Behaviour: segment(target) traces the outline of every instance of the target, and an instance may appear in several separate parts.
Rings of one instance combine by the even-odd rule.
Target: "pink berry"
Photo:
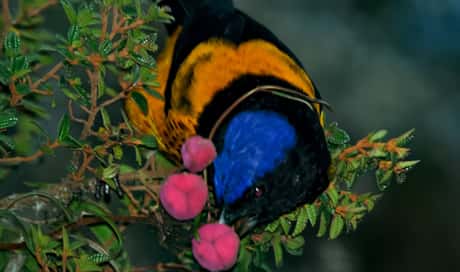
[[[233,229],[225,224],[207,224],[203,226],[198,230],[199,240],[195,239],[192,240],[192,249],[194,257],[203,268],[212,271],[222,271],[227,270],[234,266],[237,260],[240,241],[239,237]]]
[[[204,207],[208,197],[208,191],[207,186],[202,177],[200,176],[188,173],[183,173],[179,174],[175,174],[168,177],[166,181],[162,186],[160,190],[160,199],[163,206],[168,213],[177,220],[188,220],[193,218],[200,214]]]
[[[193,136],[186,141],[182,146],[181,151],[182,158],[185,168],[194,173],[199,172],[203,170],[216,158],[217,154],[215,147],[211,140],[204,138],[200,136]]]

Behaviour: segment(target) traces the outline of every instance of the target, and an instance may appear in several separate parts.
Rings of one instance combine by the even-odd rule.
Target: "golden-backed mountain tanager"
[[[316,88],[297,58],[273,33],[241,11],[235,8],[231,0],[165,0],[160,3],[170,7],[176,23],[168,25],[169,38],[166,46],[158,60],[157,70],[160,86],[157,90],[164,99],[159,99],[140,89],[148,101],[148,112],[144,114],[132,97],[126,100],[126,110],[134,126],[142,133],[155,135],[158,140],[159,148],[177,163],[181,163],[180,150],[185,140],[196,135],[210,138],[216,146],[217,158],[206,170],[207,181],[212,184],[216,201],[221,208],[222,220],[228,224],[239,223],[249,228],[271,221],[303,204],[313,202],[327,187],[329,183],[327,175],[330,159],[323,128],[323,103]]]

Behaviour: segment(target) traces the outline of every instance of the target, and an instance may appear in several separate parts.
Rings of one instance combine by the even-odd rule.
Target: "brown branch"
[[[9,0],[2,0],[2,14],[4,26],[3,29],[4,35],[7,33],[12,23],[12,20],[10,12],[9,4]]]
[[[139,19],[134,22],[126,26],[122,27],[121,26],[118,30],[119,33],[123,33],[136,28],[143,25],[146,22],[143,20]]]
[[[72,100],[69,99],[68,104],[68,109],[69,115],[71,120],[77,123],[84,124],[86,123],[86,121],[82,119],[80,119],[76,117],[75,117],[72,104]]]
[[[56,75],[63,66],[63,63],[61,62],[57,64],[41,78],[32,84],[31,87],[32,90],[36,89],[42,84],[46,82],[50,79],[56,76]]]
[[[39,158],[46,154],[45,153],[45,152],[41,150],[40,150],[35,153],[35,154],[28,156],[22,157],[22,156],[6,158],[1,158],[0,160],[0,164],[14,164],[30,162],[34,161]],[[58,142],[54,142],[54,143],[48,145],[47,147],[51,149],[55,149],[61,146],[60,145]]]
[[[20,101],[22,100],[23,96],[18,93],[15,85],[14,80],[12,80],[9,85],[9,89],[11,94],[10,103],[11,106],[14,107],[19,104]]]
[[[108,100],[107,100],[99,105],[98,110],[98,111],[102,108],[108,107],[109,106],[121,100],[125,99],[128,95],[129,92],[127,91],[121,91],[119,94]]]
[[[90,92],[91,102],[91,106],[89,110],[88,117],[81,134],[80,138],[83,139],[87,138],[91,133],[91,130],[94,124],[98,111],[97,99],[98,95],[98,87],[99,73],[96,71],[91,71],[87,68],[86,73],[90,81],[91,90]]]
[[[56,0],[50,0],[42,6],[40,7],[38,7],[27,12],[27,16],[29,17],[33,17],[38,15],[44,10],[58,3],[58,1]]]
[[[108,9],[104,8],[102,12],[101,13],[101,31],[100,42],[102,42],[106,39],[108,24]]]

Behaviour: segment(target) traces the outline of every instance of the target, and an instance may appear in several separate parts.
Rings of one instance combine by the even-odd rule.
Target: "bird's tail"
[[[189,20],[191,20],[194,16],[198,16],[199,13],[204,12],[209,15],[214,14],[222,14],[234,10],[233,0],[164,0],[160,2],[160,5],[169,6],[171,10],[171,13],[175,19],[174,23],[167,25],[168,32],[172,33],[178,26],[183,25]]]

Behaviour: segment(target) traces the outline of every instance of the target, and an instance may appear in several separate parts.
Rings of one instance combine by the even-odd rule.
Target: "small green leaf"
[[[65,113],[62,117],[59,123],[58,130],[58,139],[61,143],[62,142],[69,136],[70,130],[70,119],[67,113]]]
[[[305,240],[303,236],[298,236],[294,238],[290,238],[286,240],[285,244],[287,249],[294,250],[296,250],[303,247],[305,243]]]
[[[121,146],[119,145],[117,145],[113,147],[113,153],[116,160],[121,160],[123,157],[123,150]]]
[[[327,230],[328,220],[327,215],[324,213],[326,212],[322,212],[320,216],[320,222],[318,231],[317,236],[318,237],[322,237],[326,234]]]
[[[157,91],[153,89],[148,86],[144,86],[146,87],[144,88],[147,92],[149,94],[158,99],[162,101],[164,101],[164,97]]]
[[[406,145],[414,138],[415,130],[416,129],[413,129],[409,131],[398,137],[396,140],[397,145],[401,147]]]
[[[240,249],[238,260],[238,263],[236,267],[236,271],[239,272],[250,272],[250,266],[252,262],[252,253],[244,247]]]
[[[380,130],[374,133],[373,133],[368,137],[370,142],[376,142],[382,140],[388,133],[388,131],[386,130]]]
[[[308,216],[307,211],[305,207],[302,207],[299,212],[294,230],[292,234],[294,236],[296,236],[302,233],[305,229],[307,225],[308,220]]]
[[[336,239],[342,232],[344,228],[344,219],[340,216],[336,215],[338,216],[334,216],[333,220],[332,220],[329,234],[329,238],[332,239]]]
[[[285,217],[282,217],[278,220],[280,220],[280,224],[282,228],[284,234],[287,235],[288,235],[291,228],[291,224],[290,223]]]
[[[112,182],[110,182],[112,179],[116,177],[116,176],[119,172],[119,167],[116,165],[112,165],[108,167],[103,169],[102,176],[103,180],[107,182],[111,188],[115,189],[116,185]]]
[[[15,32],[9,32],[6,36],[4,42],[4,47],[6,55],[11,57],[14,56],[18,55],[20,53],[21,41],[19,37]]]
[[[405,169],[403,170],[407,171],[414,167],[422,161],[419,160],[416,160],[412,161],[406,161],[398,162],[396,165],[396,167],[400,169]]]
[[[66,14],[68,19],[71,24],[76,24],[77,22],[77,14],[74,8],[70,2],[69,0],[60,0],[60,2]]]
[[[305,210],[306,208],[307,215],[311,225],[314,227],[316,225],[317,219],[317,212],[316,208],[314,204],[309,204],[311,205],[306,205]]]
[[[275,232],[278,228],[280,224],[279,220],[276,220],[265,227],[265,230],[269,232]]]
[[[112,258],[109,256],[105,254],[99,253],[92,255],[88,257],[89,260],[95,264],[97,264],[97,265],[105,263],[111,260]]]
[[[137,106],[140,108],[144,115],[147,115],[148,113],[148,104],[147,100],[141,93],[137,92],[133,92],[131,95],[132,99],[136,102]]]
[[[330,189],[326,191],[327,194],[331,202],[332,206],[338,205],[337,204],[339,200],[339,194],[335,188],[333,187],[330,188]]]
[[[10,151],[15,149],[16,147],[16,145],[14,141],[11,137],[1,134],[0,135],[0,142],[4,147]]]
[[[110,40],[106,40],[100,44],[99,51],[102,56],[106,56],[110,54],[112,50],[113,46],[112,42]]]
[[[349,143],[351,140],[350,136],[348,134],[345,130],[338,128],[337,123],[334,123],[330,125],[329,130],[330,135],[327,138],[328,142],[337,145],[343,145]]]
[[[70,242],[69,241],[69,237],[67,231],[63,226],[62,229],[62,238],[63,244],[62,242],[63,248],[63,253],[67,254],[68,257],[69,255],[69,246]]]
[[[277,267],[281,267],[283,262],[283,252],[281,242],[281,238],[279,234],[277,236],[276,234],[274,238],[272,241],[272,245],[274,252],[275,259],[275,263]]]
[[[74,46],[77,46],[79,41],[80,41],[80,27],[77,25],[72,25],[69,29],[69,30],[67,34],[67,38],[69,43]]]
[[[146,53],[142,55],[132,52],[131,53],[132,59],[137,63],[142,66],[144,66],[150,68],[154,68],[156,64],[155,59],[148,54]]]
[[[388,188],[390,183],[393,176],[393,170],[385,170],[379,169],[376,171],[376,175],[377,185],[380,191],[384,191]]]
[[[17,113],[15,110],[11,109],[10,109],[0,113],[0,129],[4,129],[16,126],[18,119]]]
[[[14,77],[17,78],[21,78],[23,77],[31,71],[31,69],[29,67],[29,61],[27,57],[23,56],[17,56],[12,58],[11,69],[12,72]]]
[[[136,146],[134,146],[135,153],[136,159],[136,163],[137,161],[138,166],[141,166],[143,161],[141,153],[138,147]]]
[[[154,136],[150,135],[145,135],[140,139],[143,145],[148,148],[153,149],[154,149],[158,147],[156,138]]]
[[[111,123],[110,116],[107,111],[107,110],[103,108],[102,107],[100,111],[101,113],[102,119],[104,127],[107,129],[111,129]]]

